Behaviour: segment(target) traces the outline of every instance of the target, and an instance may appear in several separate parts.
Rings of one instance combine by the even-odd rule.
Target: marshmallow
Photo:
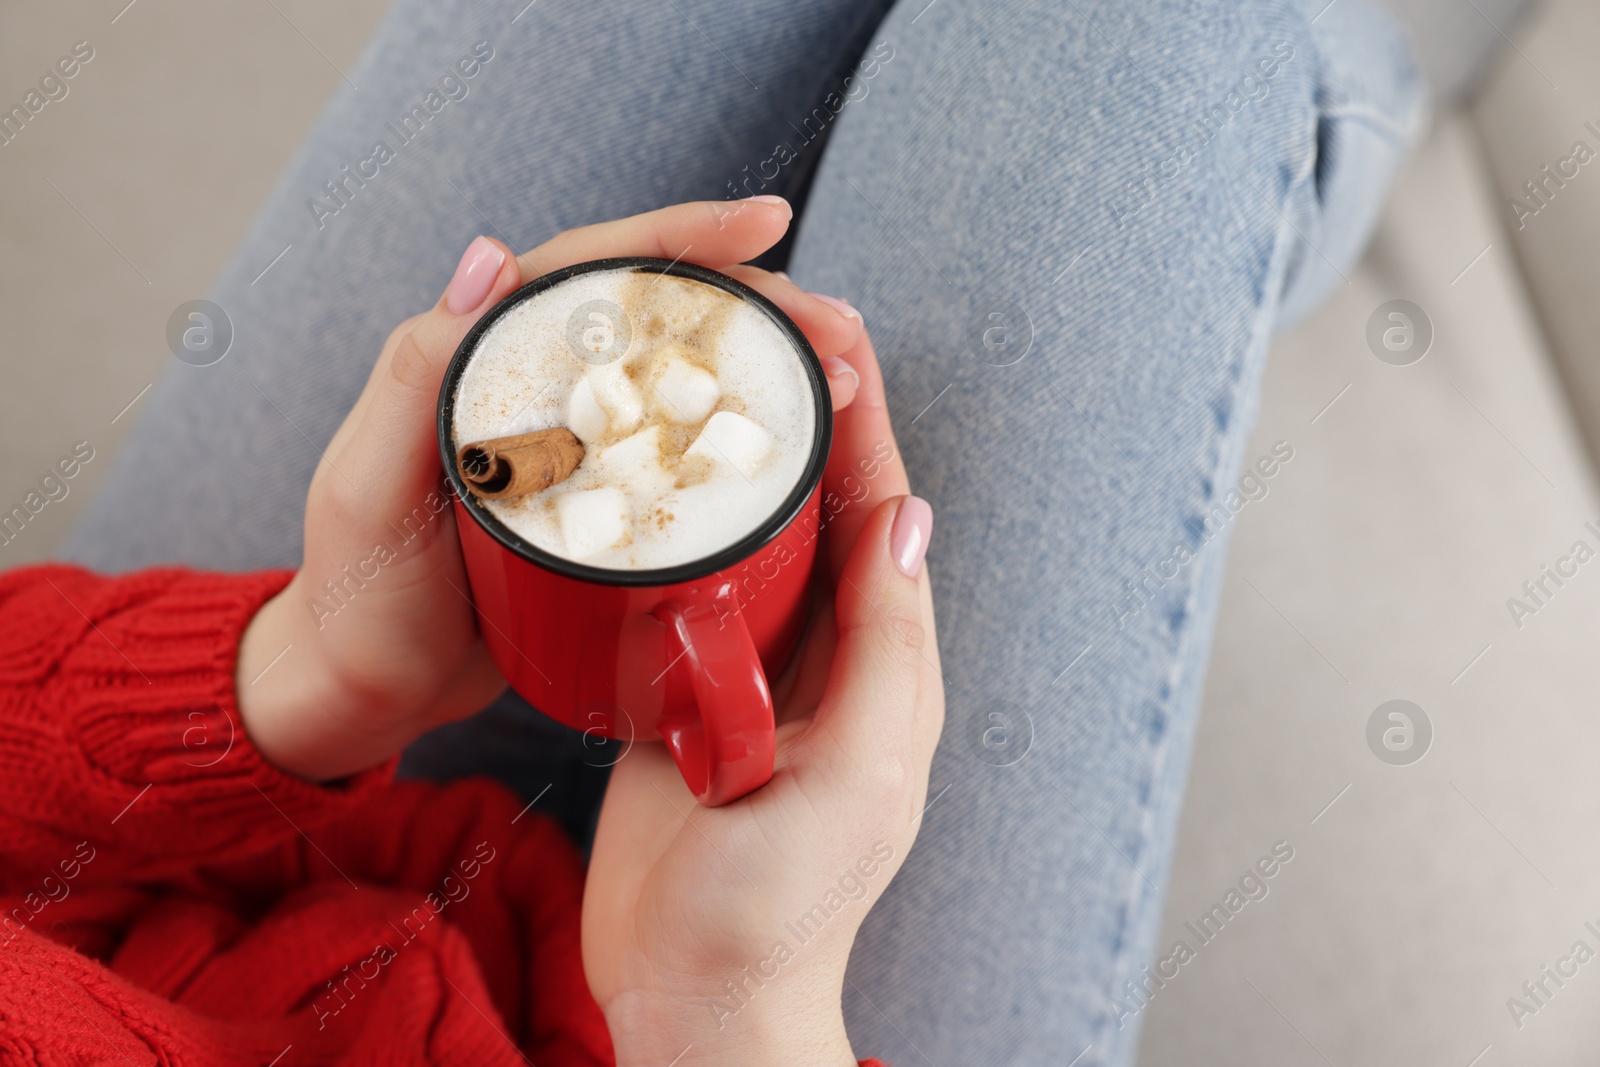
[[[567,426],[586,445],[606,435],[609,425],[609,417],[599,404],[589,379],[580,379],[569,400]]]
[[[556,503],[568,557],[580,561],[593,557],[615,546],[628,532],[627,504],[623,493],[615,487],[604,487],[599,489],[570,491],[559,496]]]
[[[667,416],[679,422],[693,424],[705,420],[722,395],[716,376],[700,367],[676,357],[668,357],[654,384],[655,390],[665,403]]]
[[[643,416],[643,403],[639,390],[628,377],[621,362],[590,367],[587,373],[587,379],[599,404],[609,414],[611,430],[615,432],[628,432],[636,428]]]
[[[603,450],[600,456],[601,462],[611,469],[614,474],[621,475],[662,467],[661,430],[660,425],[653,425]]]
[[[667,469],[662,442],[662,426],[653,425],[603,450],[599,458],[609,482],[625,490],[637,504],[658,497],[672,488],[674,477]]]
[[[711,460],[720,468],[732,468],[749,480],[758,473],[772,450],[773,438],[761,425],[737,413],[726,411],[719,411],[712,415],[695,441],[685,452],[686,457],[703,457]]]

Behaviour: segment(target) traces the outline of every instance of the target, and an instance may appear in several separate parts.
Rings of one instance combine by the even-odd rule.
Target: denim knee
[[[1428,121],[1430,109],[1426,83],[1404,29],[1385,11],[1364,0],[1340,0],[1322,11],[1309,26],[1318,56],[1314,103],[1314,153],[1286,194],[1284,212],[1298,228],[1281,295],[1276,327],[1284,330],[1308,314],[1359,259],[1380,216],[1387,190]]]
[[[1136,225],[1184,226],[1183,212],[1238,212],[1244,228],[1254,219],[1269,229],[1266,240],[1242,241],[1239,248],[1257,252],[1248,268],[1258,274],[1261,303],[1270,305],[1280,329],[1310,310],[1358,259],[1381,210],[1384,193],[1427,119],[1427,90],[1403,29],[1388,14],[1365,0],[1275,0],[1241,5],[1224,0],[1185,6],[1183,50],[1163,65],[1148,60],[1151,51],[1171,50],[1172,11],[1120,20],[1134,43],[1125,52],[1115,42],[1111,7],[1084,16],[1120,55],[1108,57],[1111,67],[1130,67],[1125,84],[1153,89],[1161,116],[1122,131],[1150,139],[1153,146],[1121,168],[1100,207],[1118,232]],[[1175,213],[1149,210],[1166,199]]]

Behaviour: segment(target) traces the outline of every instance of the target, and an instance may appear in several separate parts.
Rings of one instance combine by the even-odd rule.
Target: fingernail
[[[782,206],[792,219],[792,208],[788,201],[783,197],[771,194],[764,194],[743,198],[747,201],[777,206]]]
[[[843,377],[849,378],[855,386],[859,387],[860,380],[859,375],[852,365],[840,357],[828,357],[820,361],[828,378]]]
[[[793,281],[786,272],[780,270],[772,272],[774,276],[781,278],[786,281]]]
[[[447,309],[450,313],[459,315],[476,308],[487,296],[504,260],[505,252],[484,236],[478,236],[468,246],[446,291],[445,300]]]
[[[931,507],[927,501],[915,496],[908,496],[901,502],[891,528],[890,549],[896,565],[909,577],[916,577],[928,547],[933,519]]]
[[[845,318],[860,321],[862,317],[860,312],[848,302],[838,298],[817,293],[811,293],[810,295],[834,309]]]

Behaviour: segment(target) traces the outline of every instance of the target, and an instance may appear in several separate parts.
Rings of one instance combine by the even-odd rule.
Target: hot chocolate
[[[582,460],[563,481],[534,493],[483,500],[484,506],[511,531],[551,555],[606,569],[641,570],[669,567],[705,558],[743,539],[779,509],[806,472],[817,431],[813,380],[788,335],[759,307],[717,286],[675,275],[621,268],[577,274],[511,308],[483,334],[460,377],[451,414],[456,446],[565,427],[583,444]]]

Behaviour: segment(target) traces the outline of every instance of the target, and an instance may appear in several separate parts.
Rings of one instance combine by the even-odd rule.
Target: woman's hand
[[[916,835],[945,709],[929,582],[921,563],[930,535],[931,511],[909,491],[885,408],[882,378],[865,334],[845,356],[860,376],[854,403],[838,415],[823,499],[851,501],[824,529],[815,606],[805,643],[774,691],[779,723],[775,777],[763,788],[729,805],[707,810],[696,803],[662,745],[635,744],[612,772],[595,841],[583,908],[583,953],[590,988],[607,1016],[620,1067],[731,1064],[854,1064],[840,1012],[845,966],[858,927],[905,858]]]
[[[325,450],[307,496],[303,564],[290,584],[256,614],[242,639],[236,673],[239,707],[246,731],[265,757],[286,771],[317,780],[335,779],[378,764],[430,728],[475,713],[505,686],[479,639],[435,436],[436,400],[446,366],[464,335],[485,311],[521,284],[561,267],[596,258],[639,255],[686,260],[722,270],[757,288],[794,318],[825,362],[837,407],[854,396],[855,375],[837,359],[861,334],[861,317],[846,306],[804,293],[785,278],[739,264],[770,248],[786,231],[792,214],[784,200],[768,197],[732,203],[692,203],[565,232],[517,259],[500,243],[479,236],[468,248],[448,288],[433,308],[402,323],[387,340],[358,401]]]

